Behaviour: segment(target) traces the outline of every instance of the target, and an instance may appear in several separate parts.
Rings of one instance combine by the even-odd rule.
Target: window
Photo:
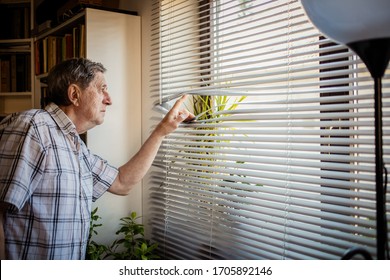
[[[152,81],[157,104],[167,104],[184,93],[194,96],[188,107],[200,116],[197,122],[184,124],[164,141],[154,164],[150,207],[153,236],[165,258],[180,259],[339,259],[351,246],[365,247],[372,255],[376,256],[374,123],[373,112],[373,83],[365,67],[353,53],[321,36],[307,19],[299,1],[233,0],[163,0],[154,2],[153,39],[154,52],[152,58],[154,62]],[[384,109],[385,162],[388,162],[389,111]],[[383,81],[384,102],[388,102],[390,85],[388,70]]]

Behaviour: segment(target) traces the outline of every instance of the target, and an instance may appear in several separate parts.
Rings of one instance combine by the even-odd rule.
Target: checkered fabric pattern
[[[9,207],[5,217],[4,227],[6,242],[6,253],[8,259],[84,259],[89,231],[92,202],[101,196],[108,189],[115,179],[118,173],[118,169],[110,165],[106,161],[90,152],[79,136],[74,125],[60,108],[52,103],[44,110],[30,110],[22,113],[14,114],[4,120],[0,125],[0,202],[7,203]]]

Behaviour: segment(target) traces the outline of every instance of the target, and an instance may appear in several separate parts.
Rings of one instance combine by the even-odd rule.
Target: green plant
[[[218,123],[220,123],[222,118],[230,116],[230,112],[236,109],[246,98],[246,96],[239,96],[235,97],[227,96],[207,96],[195,95],[193,98],[193,105],[192,110],[190,109],[199,121],[205,121],[206,126],[195,127],[195,130],[200,131],[194,135],[198,137],[196,141],[196,145],[191,147],[198,148],[209,149],[209,152],[200,152],[195,154],[200,154],[213,155],[214,143],[223,142],[229,142],[229,140],[217,140],[210,138],[216,136],[217,129],[225,129],[223,128],[218,128]],[[233,128],[228,128],[229,130],[233,130]],[[203,138],[199,139],[199,136]]]
[[[91,220],[88,244],[86,255],[86,259],[91,260],[113,259],[118,260],[140,260],[157,259],[160,257],[154,252],[158,246],[158,243],[153,243],[146,239],[144,235],[144,225],[137,222],[140,217],[138,217],[136,212],[132,212],[129,216],[124,217],[120,219],[121,223],[120,222],[121,228],[116,233],[119,237],[109,246],[99,244],[92,240],[93,236],[98,234],[96,228],[103,225],[96,223],[97,220],[102,218],[97,214],[98,208],[95,208],[91,213]]]
[[[195,95],[193,98],[193,110],[190,110],[197,116],[198,120],[209,120],[214,119],[213,123],[219,123],[218,118],[221,117],[228,116],[227,112],[235,110],[241,102],[242,103],[246,98],[246,96],[235,97],[233,98],[230,96],[204,96]]]
[[[136,222],[138,221],[135,221],[141,217],[137,217],[137,212],[132,212],[129,216],[121,218],[121,228],[115,233],[121,237],[116,239],[108,249],[108,253],[113,259],[120,260],[141,260],[158,259],[159,257],[154,252],[158,245],[157,243],[152,243],[144,237],[144,225]]]
[[[102,259],[102,256],[105,255],[108,249],[105,245],[99,244],[95,242],[92,238],[93,236],[98,234],[96,228],[102,226],[102,224],[97,224],[96,221],[102,218],[98,215],[97,214],[98,208],[95,208],[91,213],[90,229],[86,255],[86,259],[91,260],[98,260]]]

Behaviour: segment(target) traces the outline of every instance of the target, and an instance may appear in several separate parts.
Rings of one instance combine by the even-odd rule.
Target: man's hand
[[[158,133],[163,136],[166,136],[172,132],[177,129],[180,124],[181,123],[185,121],[190,121],[195,118],[195,116],[187,110],[184,108],[182,108],[182,106],[185,101],[187,97],[187,95],[183,95],[180,99],[176,101],[176,102],[172,108],[167,114],[157,127],[155,132],[159,132]]]

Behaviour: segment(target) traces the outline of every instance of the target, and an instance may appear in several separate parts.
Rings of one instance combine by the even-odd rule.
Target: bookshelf
[[[34,64],[33,55],[34,48],[31,36],[32,22],[32,14],[31,9],[32,5],[32,1],[20,0],[0,0],[0,24],[9,28],[0,28],[0,120],[10,113],[29,109],[34,107],[34,74],[32,70]]]
[[[45,99],[47,90],[46,79],[48,72],[53,66],[62,61],[74,57],[86,57],[85,53],[86,49],[85,44],[85,21],[86,11],[82,11],[70,19],[35,36],[34,41],[34,59],[35,63],[34,67],[35,81],[35,103],[40,104],[40,108],[44,108],[46,104]]]
[[[35,37],[35,74],[40,78],[47,76],[48,70],[59,62],[72,57],[85,57],[85,19],[86,11],[82,11],[69,20]]]

